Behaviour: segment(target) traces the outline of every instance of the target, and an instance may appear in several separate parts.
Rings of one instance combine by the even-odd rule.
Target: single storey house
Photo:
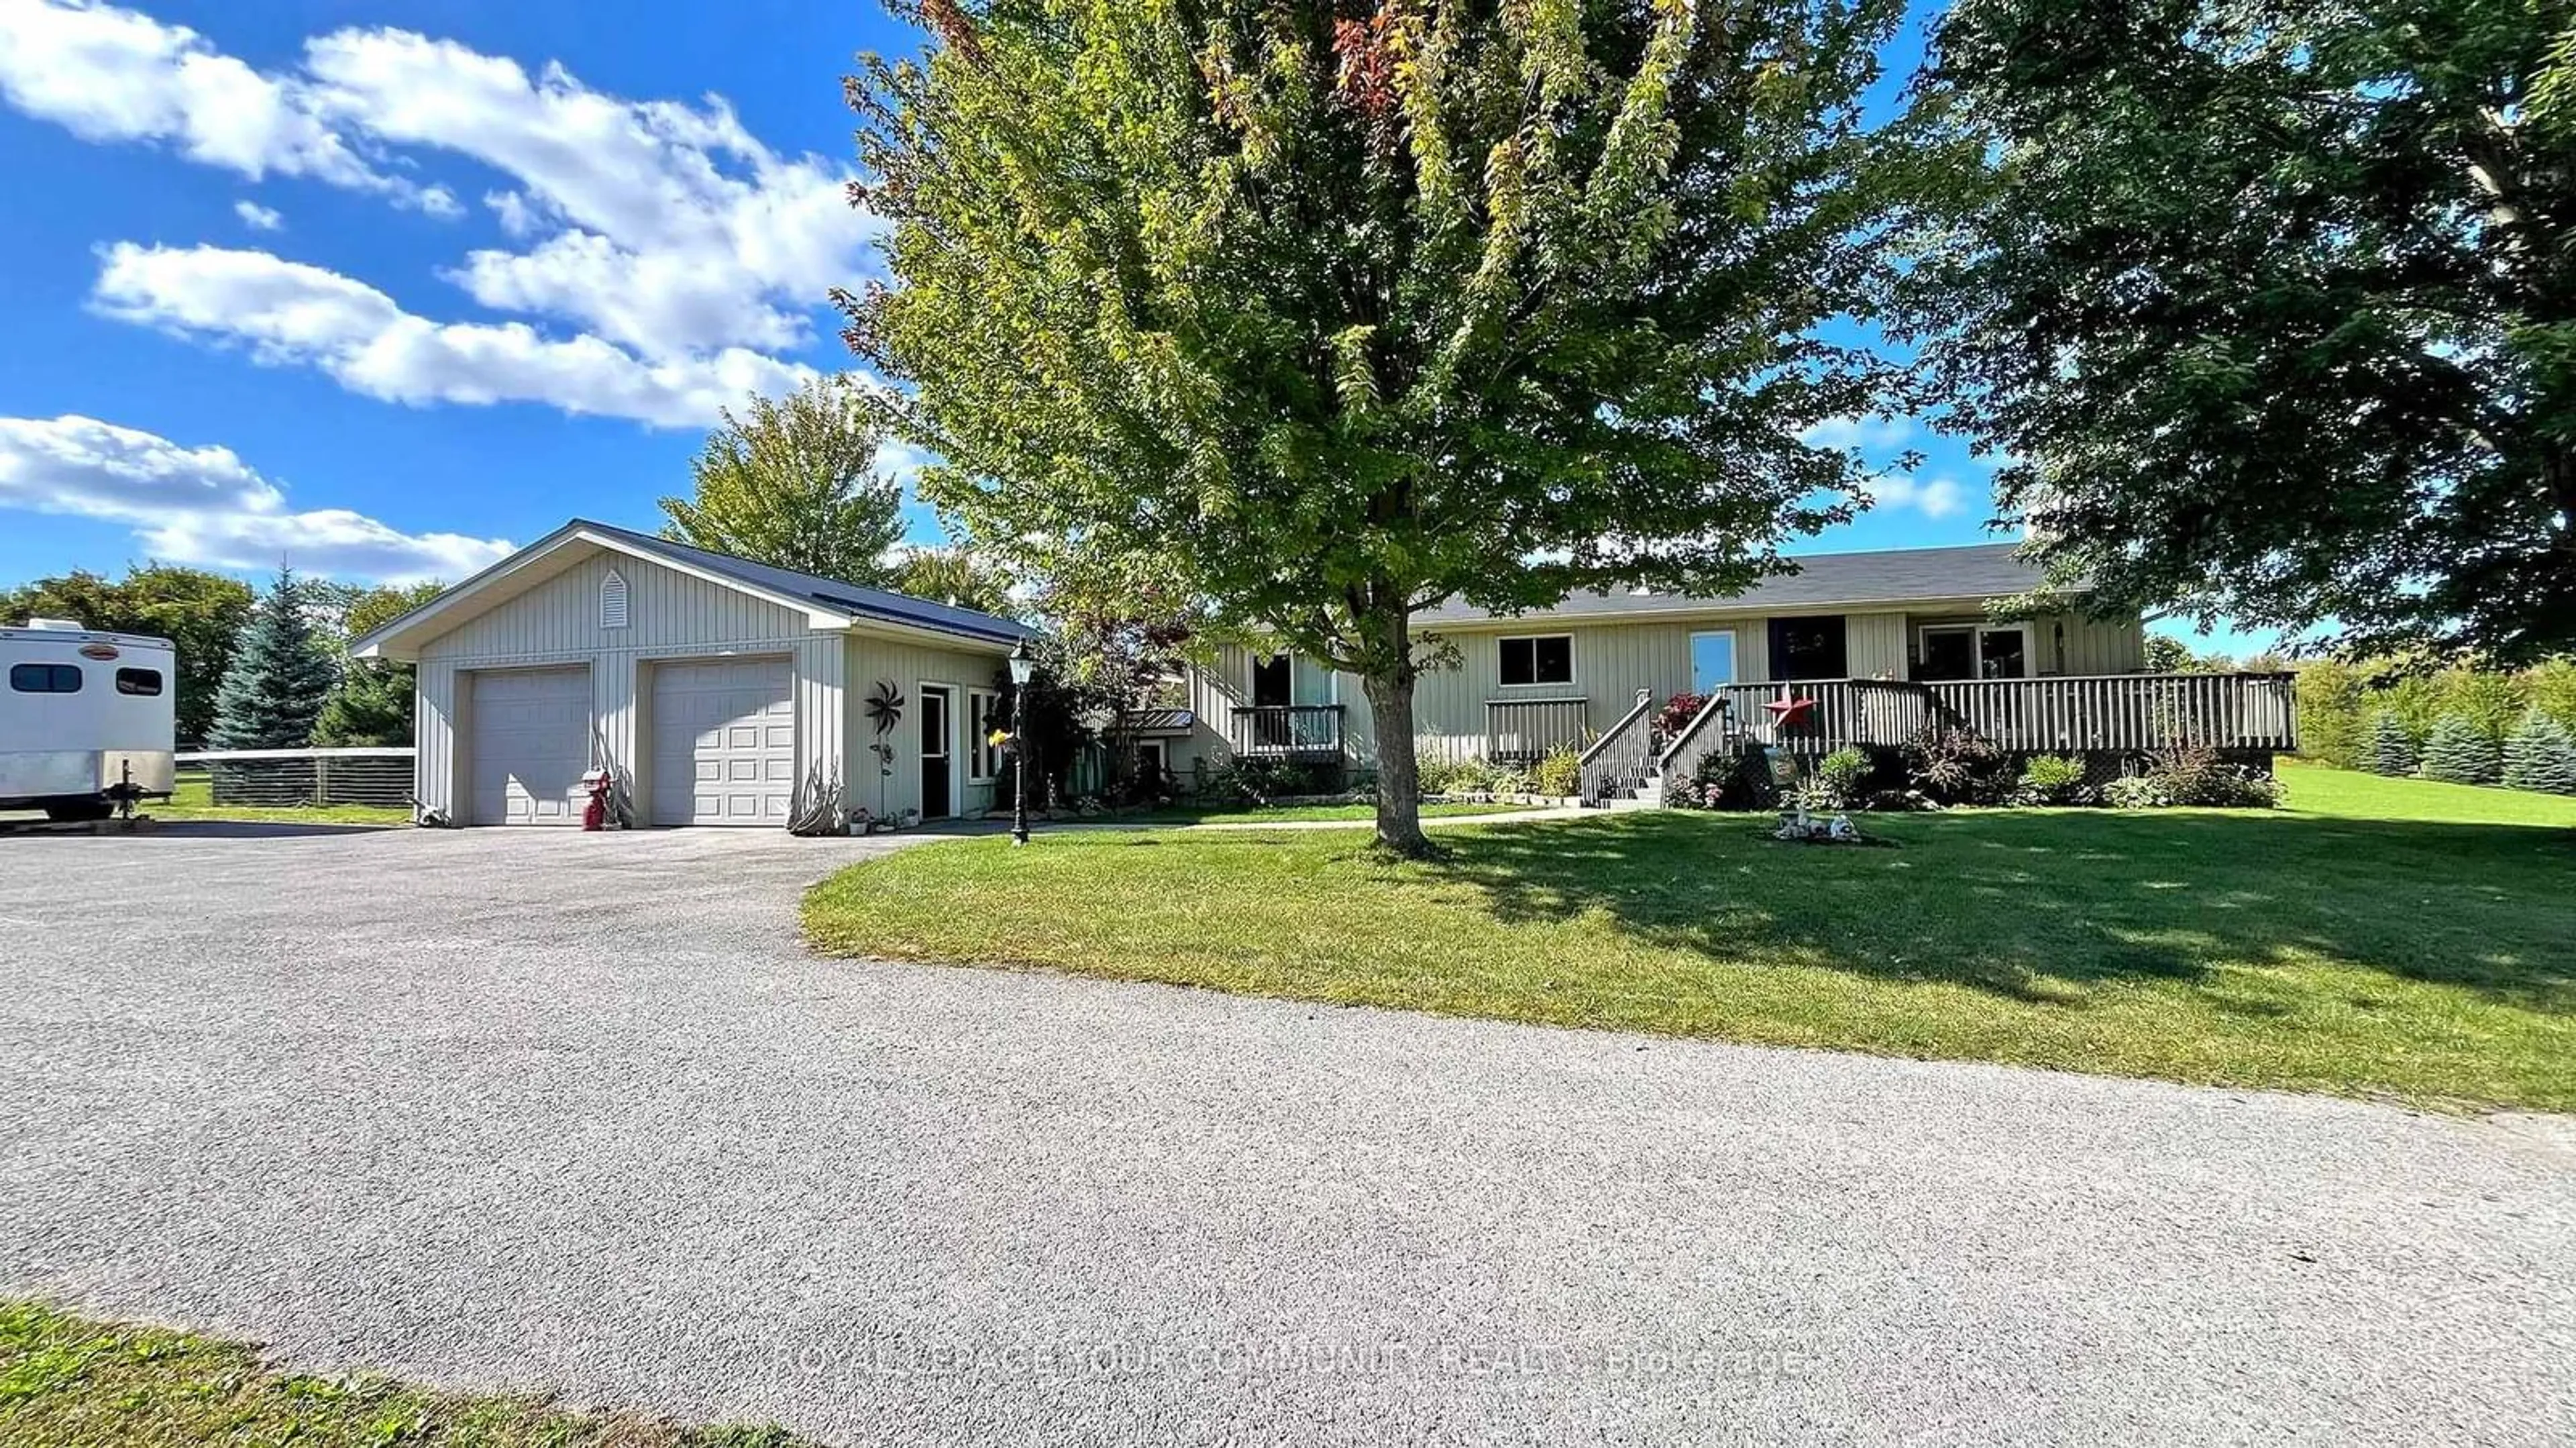
[[[785,826],[803,793],[839,782],[847,809],[934,819],[985,812],[1002,763],[978,723],[1000,709],[1005,658],[1029,629],[1009,619],[759,564],[579,518],[354,643],[354,656],[411,662],[417,667],[416,801],[454,824],[543,826],[578,823],[585,800],[581,777],[594,767],[611,770],[629,818],[644,825]]]
[[[1414,705],[1421,756],[1527,762],[1561,746],[1596,750],[1625,731],[1644,736],[1646,710],[1684,692],[1715,700],[1711,728],[1811,752],[1848,743],[1895,744],[1930,721],[1966,723],[2014,750],[2107,753],[2142,749],[2194,730],[2230,750],[2290,749],[2289,687],[2281,676],[2146,676],[2145,631],[2136,613],[2105,616],[2080,608],[1999,619],[1989,605],[2033,591],[2041,577],[2011,543],[1816,555],[1731,597],[1700,597],[1633,590],[1579,594],[1548,608],[1501,616],[1456,603],[1417,616],[1417,632],[1446,641],[1450,661],[1421,675]],[[1190,673],[1188,722],[1161,749],[1176,771],[1240,756],[1272,756],[1368,771],[1376,763],[1377,735],[1359,680],[1302,657],[1230,647]],[[1795,714],[1767,706],[1804,700]]]

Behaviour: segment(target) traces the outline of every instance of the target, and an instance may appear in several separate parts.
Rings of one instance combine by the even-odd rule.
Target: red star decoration
[[[1766,702],[1762,707],[1774,714],[1775,730],[1792,727],[1807,722],[1817,702],[1812,698],[1783,699]]]

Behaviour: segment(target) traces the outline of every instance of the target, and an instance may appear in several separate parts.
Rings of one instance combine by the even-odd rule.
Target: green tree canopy
[[[1912,328],[1955,423],[2005,455],[1998,496],[2060,577],[2088,576],[2106,603],[2182,606],[2259,625],[2335,628],[2357,649],[2427,646],[2526,661],[2576,642],[2576,77],[2576,2],[2551,0],[1959,0],[1940,22],[1924,102],[1976,173],[1963,223],[1938,228],[1910,287]]]
[[[255,596],[250,587],[234,578],[200,569],[154,563],[130,567],[122,580],[84,570],[37,580],[0,594],[0,619],[15,625],[37,616],[74,619],[91,629],[169,638],[175,646],[178,674],[175,703],[177,739],[188,745],[206,739],[214,721],[216,692],[232,657],[236,637],[251,617]]]
[[[310,745],[315,722],[339,677],[329,652],[307,611],[303,582],[282,569],[241,634],[217,695],[215,716],[206,741],[215,749],[299,749]]]
[[[938,37],[924,62],[871,60],[853,85],[868,204],[887,221],[894,285],[842,296],[855,349],[911,390],[880,399],[897,430],[942,460],[924,472],[923,495],[1044,576],[1120,557],[1211,607],[1219,619],[1360,676],[1376,721],[1382,843],[1418,853],[1411,694],[1426,655],[1414,616],[1453,597],[1502,610],[1545,605],[1588,585],[1732,590],[1778,567],[1774,543],[1847,516],[1859,460],[1801,439],[1815,423],[1877,407],[1889,376],[1875,356],[1818,335],[1826,319],[1869,312],[1888,279],[1878,225],[1910,169],[1864,125],[1859,103],[1903,7],[1894,0],[1743,0],[1718,14],[1675,0],[1501,5],[1233,0],[1187,8],[1088,0],[923,4]]]
[[[1013,574],[998,561],[962,545],[943,547],[917,547],[905,550],[888,586],[909,596],[936,601],[1006,617],[1017,617],[1022,609],[1012,596]]]
[[[832,376],[812,382],[783,400],[755,397],[745,417],[728,411],[692,462],[693,497],[658,500],[667,520],[663,536],[697,547],[852,583],[887,585],[893,580],[887,557],[904,535],[900,484],[873,471],[881,439],[857,382]]]
[[[410,585],[343,586],[335,591],[336,628],[325,630],[333,655],[341,661],[341,678],[316,719],[312,736],[314,744],[331,747],[401,747],[414,743],[416,670],[411,664],[383,659],[347,659],[348,643],[439,596],[446,586],[434,580]]]

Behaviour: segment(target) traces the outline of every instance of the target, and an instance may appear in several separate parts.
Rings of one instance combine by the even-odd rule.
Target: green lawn
[[[1330,821],[1374,822],[1375,806],[1367,803],[1263,806],[1179,806],[1135,814],[1103,817],[1111,822],[1159,825],[1266,823]],[[1543,807],[1521,804],[1460,802],[1423,804],[1419,812],[1426,818],[1526,812]]]
[[[352,1448],[431,1443],[442,1448],[793,1448],[799,1441],[772,1427],[689,1428],[633,1414],[568,1412],[536,1398],[440,1393],[377,1377],[308,1376],[269,1371],[250,1346],[156,1328],[96,1323],[31,1302],[0,1302],[0,1442],[15,1448],[165,1448],[204,1444]]]
[[[413,817],[407,806],[390,808],[356,805],[267,807],[212,804],[209,783],[204,777],[183,777],[176,782],[174,795],[169,801],[144,802],[137,811],[167,820],[392,825],[409,825]]]
[[[1971,811],[1869,819],[1897,849],[1791,846],[1764,838],[1765,819],[1662,811],[1442,831],[1449,858],[1430,864],[1387,864],[1355,832],[1062,833],[1020,851],[989,837],[925,847],[844,871],[814,889],[803,911],[809,936],[824,952],[1043,967],[1305,999],[1924,1057],[1979,1059],[2191,1081],[2394,1096],[2447,1107],[2576,1105],[2576,801],[2293,767],[2281,811]]]

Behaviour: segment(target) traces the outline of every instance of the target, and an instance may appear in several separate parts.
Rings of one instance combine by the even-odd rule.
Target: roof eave
[[[1885,611],[1971,606],[1981,608],[1995,600],[2015,596],[2008,592],[1925,596],[1907,596],[1770,604],[1702,600],[1667,609],[1563,610],[1534,610],[1519,614],[1457,619],[1417,618],[1423,631],[1456,628],[1509,627],[1523,624],[1604,623],[1710,617],[1767,617],[1860,610]],[[2062,590],[2073,594],[2090,591],[2078,588]]]
[[[417,660],[419,644],[446,630],[433,627],[439,618],[578,541],[661,566],[755,597],[804,615],[810,627],[820,630],[848,628],[855,620],[854,614],[824,606],[816,601],[770,590],[681,558],[647,549],[575,520],[446,590],[432,600],[351,642],[351,657],[411,662]]]

